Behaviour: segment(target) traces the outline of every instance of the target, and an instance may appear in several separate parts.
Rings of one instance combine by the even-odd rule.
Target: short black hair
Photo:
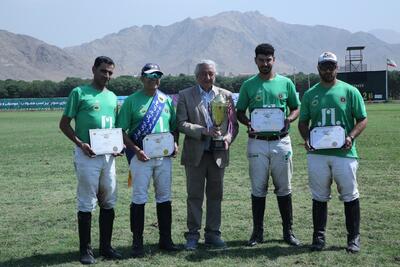
[[[106,56],[100,56],[96,58],[94,62],[94,66],[95,68],[99,67],[102,63],[104,63],[108,65],[115,65],[114,61],[110,58]]]
[[[261,43],[263,44],[259,44],[255,49],[255,54],[257,58],[257,55],[262,54],[267,56],[271,55],[274,56],[275,49],[274,48],[271,44],[267,43]]]

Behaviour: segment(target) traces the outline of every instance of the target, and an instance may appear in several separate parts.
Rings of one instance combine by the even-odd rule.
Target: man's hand
[[[88,143],[81,143],[81,145],[79,146],[85,154],[89,157],[94,158],[96,155]]]
[[[247,133],[250,134],[255,134],[256,133],[254,129],[253,129],[251,125],[251,121],[248,121],[247,126],[246,124],[247,128]]]
[[[145,154],[143,150],[135,150],[135,154],[138,160],[142,161],[143,162],[150,160],[150,158]]]
[[[307,140],[305,140],[304,146],[307,151],[314,151],[315,149],[310,145],[309,140],[308,138]]]
[[[222,133],[219,128],[213,126],[213,127],[208,128],[210,129],[205,128],[203,129],[202,134],[206,136],[215,137],[221,136],[222,134]]]
[[[345,142],[342,148],[342,149],[347,150],[351,149],[353,144],[353,138],[349,136],[347,136],[345,140]]]
[[[174,144],[174,150],[172,154],[170,155],[175,158],[176,158],[177,155],[179,151],[179,148],[176,142]]]
[[[287,117],[284,121],[284,126],[281,131],[281,134],[285,134],[288,133],[288,130],[290,126],[290,121]]]

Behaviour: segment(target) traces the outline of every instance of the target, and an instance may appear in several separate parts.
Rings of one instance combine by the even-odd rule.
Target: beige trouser
[[[321,202],[325,202],[331,199],[331,185],[333,180],[336,182],[340,200],[347,202],[353,201],[359,197],[358,187],[356,178],[356,174],[358,167],[358,163],[357,159],[313,154],[307,154],[308,163],[309,185],[313,199]]]
[[[249,166],[249,174],[251,182],[251,194],[257,197],[265,197],[268,191],[268,184],[269,176],[271,175],[275,189],[274,192],[277,196],[285,196],[291,193],[291,180],[293,171],[291,139],[287,136],[279,140],[271,141],[261,140],[249,138],[247,147]]]
[[[205,235],[220,235],[221,217],[221,204],[223,196],[223,184],[224,168],[219,168],[216,164],[214,159],[212,153],[204,153],[199,165],[200,166],[193,166],[185,165],[185,168],[187,180],[187,222],[188,232],[184,234],[186,238],[199,239],[199,230],[201,229],[202,213],[202,207],[205,191],[206,197],[206,220]]]

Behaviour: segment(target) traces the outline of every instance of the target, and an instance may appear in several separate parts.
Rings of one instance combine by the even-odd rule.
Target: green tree
[[[42,98],[55,97],[57,94],[58,88],[58,84],[55,82],[49,80],[41,81],[36,81],[36,80],[32,82],[33,93],[34,92],[35,93],[35,97]]]
[[[12,79],[8,79],[5,81],[4,88],[6,91],[7,89],[8,97],[11,98],[17,98],[21,97],[21,90],[25,89],[23,88],[21,88],[21,83],[18,82],[20,81],[10,80]]]
[[[116,94],[120,96],[124,96],[129,95],[138,90],[143,88],[143,85],[139,79],[139,78],[131,76],[126,75],[124,76],[120,76],[116,78],[110,80],[108,85],[107,87]]]
[[[67,77],[65,80],[58,83],[58,89],[56,95],[58,97],[65,97],[69,95],[73,88],[83,84],[87,84],[90,83],[90,80],[84,80],[80,78],[71,77]]]
[[[8,98],[9,94],[8,96],[8,91],[5,87],[5,81],[1,81],[0,79],[0,98]]]
[[[33,81],[29,82],[23,81],[18,81],[9,79],[5,80],[0,80],[0,98],[24,98],[47,97],[65,97],[69,95],[72,89],[80,85],[90,83],[92,79],[84,79],[72,77],[68,77],[63,81],[57,83],[52,81]],[[177,76],[166,75],[162,78],[160,88],[164,92],[168,94],[176,94],[181,90],[196,84],[196,78],[192,75],[181,74]],[[139,77],[135,77],[126,75],[111,79],[107,87],[118,95],[129,95],[138,90],[144,87]],[[307,89],[319,82],[319,75],[314,73],[307,74],[300,72],[296,74],[287,76],[295,83],[297,92],[298,91],[301,97]],[[216,81],[216,85],[233,92],[239,92],[241,85],[250,76],[243,76],[227,77],[217,76]],[[396,99],[400,99],[400,71],[390,71],[388,74],[388,84],[389,98]]]

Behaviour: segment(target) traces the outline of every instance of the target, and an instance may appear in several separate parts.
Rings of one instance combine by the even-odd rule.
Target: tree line
[[[68,96],[72,89],[82,84],[90,83],[92,79],[85,79],[69,77],[64,80],[59,82],[47,80],[41,81],[37,80],[28,82],[28,81],[13,80],[9,79],[5,80],[0,80],[0,98],[40,98],[63,97]],[[119,96],[127,96],[138,90],[144,88],[139,77],[127,76],[120,76],[110,80],[107,87]],[[195,85],[196,81],[193,75],[180,74],[176,76],[167,75],[162,78],[160,89],[167,94],[176,94],[182,89]],[[297,91],[302,95],[310,86],[312,86],[320,80],[318,74],[305,74],[302,72],[286,76],[295,83]],[[217,76],[216,81],[216,85],[235,93],[239,92],[240,86],[250,76],[241,76],[229,77]],[[389,98],[394,99],[400,99],[400,71],[390,71],[388,76]]]

